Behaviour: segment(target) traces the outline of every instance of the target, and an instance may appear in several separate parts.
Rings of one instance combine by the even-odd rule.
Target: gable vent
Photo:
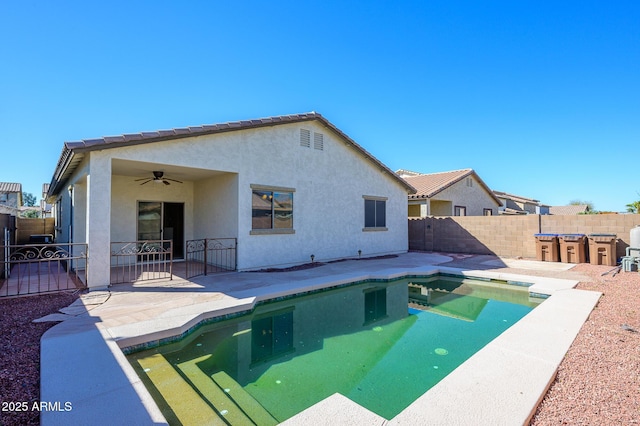
[[[310,148],[310,134],[311,134],[310,130],[304,129],[300,129],[300,146]]]
[[[318,150],[322,150],[324,149],[324,145],[323,134],[314,132],[314,149]]]

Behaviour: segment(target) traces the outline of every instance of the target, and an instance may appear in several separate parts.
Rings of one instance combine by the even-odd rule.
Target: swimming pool
[[[245,315],[201,327],[181,341],[150,350],[130,354],[129,359],[170,423],[186,422],[182,416],[209,416],[213,419],[219,416],[232,423],[245,424],[249,418],[258,424],[274,424],[284,420],[337,392],[389,420],[493,339],[529,312],[541,300],[530,297],[525,285],[515,286],[493,280],[476,281],[449,276],[430,276],[360,283],[294,297],[289,297],[264,303]]]

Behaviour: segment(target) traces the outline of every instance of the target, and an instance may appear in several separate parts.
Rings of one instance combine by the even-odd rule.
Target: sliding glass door
[[[183,258],[184,236],[184,203],[173,203],[153,201],[138,201],[138,220],[137,237],[138,241],[153,240],[172,240],[173,244],[173,258]]]

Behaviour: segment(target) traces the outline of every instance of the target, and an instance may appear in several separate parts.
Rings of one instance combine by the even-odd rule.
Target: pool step
[[[212,355],[206,355],[177,365],[178,368],[204,398],[210,402],[223,417],[227,422],[233,425],[253,425],[254,423],[214,381],[195,364],[202,362],[209,358]]]
[[[263,426],[273,426],[278,424],[277,420],[257,401],[246,390],[224,371],[220,371],[211,376],[215,383],[226,393],[228,397],[244,411],[257,425]]]
[[[198,394],[184,379],[163,356],[159,354],[154,355],[143,359],[138,359],[138,363],[145,370],[146,374],[179,420],[183,425],[198,425],[202,424],[213,425],[227,425],[219,416]]]

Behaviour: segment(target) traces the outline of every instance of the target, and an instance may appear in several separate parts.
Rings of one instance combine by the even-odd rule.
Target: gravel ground
[[[575,425],[619,425],[640,424],[640,273],[601,274],[611,271],[611,267],[581,264],[569,271],[582,277],[578,288],[603,292],[603,296],[583,327],[560,366],[556,378],[531,421],[533,426],[566,424]],[[39,399],[39,376],[40,338],[45,331],[56,323],[31,323],[32,320],[44,316],[70,304],[78,296],[67,293],[0,300],[0,401],[3,405],[0,414],[0,425],[39,425],[38,411],[7,412],[3,403],[25,401],[30,405]]]
[[[632,272],[603,275],[612,267],[581,264],[573,268],[571,272],[580,272],[591,280],[581,281],[577,288],[603,292],[601,299],[582,328],[560,366],[556,378],[538,409],[531,423],[536,426],[565,424],[574,425],[621,425],[640,424],[640,273]]]
[[[39,425],[39,412],[32,410],[34,402],[40,401],[40,338],[44,332],[57,323],[33,323],[32,320],[45,316],[71,304],[78,297],[70,292],[44,295],[29,296],[0,300],[0,425],[6,426],[21,425]]]

